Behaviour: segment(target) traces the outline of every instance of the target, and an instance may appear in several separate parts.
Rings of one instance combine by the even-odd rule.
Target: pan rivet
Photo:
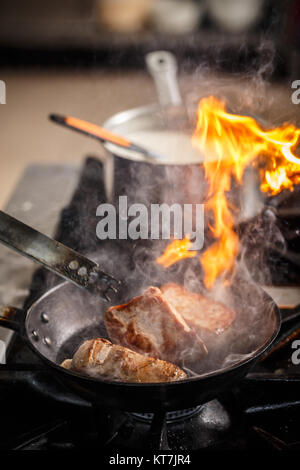
[[[81,276],[86,276],[87,274],[87,268],[83,266],[84,267],[81,267],[78,271],[78,275]]]
[[[44,344],[46,344],[48,346],[52,345],[51,344],[51,340],[47,337],[44,337],[43,340]]]
[[[49,322],[49,318],[47,314],[43,313],[41,315],[41,319],[44,323],[48,323]]]
[[[78,269],[79,265],[79,263],[75,260],[71,261],[69,264],[69,268],[73,270],[74,270]]]
[[[37,341],[39,340],[39,338],[38,334],[36,330],[32,330],[32,331],[31,333],[34,340]]]

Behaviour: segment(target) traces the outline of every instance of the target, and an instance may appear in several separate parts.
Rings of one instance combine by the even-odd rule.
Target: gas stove
[[[204,449],[216,450],[287,449],[300,450],[300,438],[298,427],[300,416],[299,388],[300,384],[299,366],[292,360],[295,342],[300,336],[300,310],[297,306],[299,295],[297,287],[268,288],[268,290],[282,307],[282,325],[280,333],[271,350],[265,353],[248,376],[229,390],[222,393],[214,400],[192,409],[186,403],[186,409],[165,413],[135,413],[112,409],[82,399],[63,386],[33,353],[20,337],[14,336],[11,342],[7,341],[6,364],[0,365],[0,402],[2,406],[0,448],[7,450],[13,449],[28,450],[64,450],[99,449],[108,459],[121,451],[125,455],[136,455],[140,452],[167,451],[173,453],[195,455]],[[101,161],[90,157],[85,163],[78,182],[78,170],[71,170],[68,188],[60,202],[62,209],[54,238],[81,252],[87,251],[87,240],[90,253],[99,249],[98,240],[88,238],[90,227],[94,222],[94,207],[104,200],[103,171]],[[24,307],[28,306],[47,289],[61,281],[53,274],[39,268],[34,274],[28,296],[25,289],[19,300],[25,298]],[[59,175],[65,180],[67,172]],[[67,198],[74,193],[69,204]],[[29,270],[27,278],[29,286],[30,275]]]

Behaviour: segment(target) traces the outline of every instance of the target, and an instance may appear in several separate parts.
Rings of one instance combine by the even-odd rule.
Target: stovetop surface
[[[21,339],[15,336],[7,354],[7,364],[1,365],[0,384],[1,430],[0,449],[53,450],[101,449],[108,455],[120,449],[128,452],[165,450],[175,452],[194,452],[204,449],[232,450],[269,449],[278,450],[287,449],[300,450],[300,436],[298,424],[300,417],[300,368],[292,363],[293,343],[300,335],[300,313],[297,309],[282,311],[283,323],[280,334],[271,350],[263,356],[252,371],[245,379],[212,401],[201,406],[197,409],[174,414],[136,415],[122,411],[94,405],[73,394],[60,383]],[[86,241],[88,238],[90,251],[98,249],[98,241],[89,239],[90,225],[94,221],[94,207],[104,200],[102,165],[96,159],[87,159],[78,186],[68,207],[63,210],[55,238],[79,251],[86,251]],[[25,303],[26,308],[48,288],[61,281],[53,274],[39,268],[33,278],[30,294]],[[82,235],[79,240],[76,235],[79,226]],[[82,206],[85,212],[82,218]]]

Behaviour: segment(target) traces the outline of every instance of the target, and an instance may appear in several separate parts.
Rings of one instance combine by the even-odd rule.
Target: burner
[[[115,437],[114,438],[114,446],[119,447],[130,448],[169,450],[174,449],[183,451],[209,448],[213,444],[215,445],[223,440],[230,427],[230,418],[225,408],[216,399],[205,404],[195,408],[165,413],[161,412],[155,413],[127,413],[127,418]]]
[[[183,451],[210,448],[211,446],[220,444],[229,431],[231,423],[229,415],[224,407],[216,399],[197,407],[179,411],[175,411],[164,414],[142,413],[129,413],[134,419],[133,425],[136,433],[140,436],[145,435],[142,441],[147,443],[145,450],[150,443],[155,443],[157,448],[164,450],[174,449]],[[139,442],[130,442],[131,445],[140,446]]]
[[[182,421],[187,419],[190,418],[196,414],[199,414],[200,410],[201,410],[202,406],[187,409],[168,412],[166,413],[166,417],[165,419],[167,424],[179,421]],[[153,419],[154,415],[153,413],[131,413],[131,415],[139,421],[151,423]]]

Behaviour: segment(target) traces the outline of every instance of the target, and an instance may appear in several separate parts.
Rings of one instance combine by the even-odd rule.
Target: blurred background
[[[262,38],[275,44],[278,55],[277,70],[283,72],[294,65],[295,55],[299,47],[299,0],[189,0],[53,0],[49,3],[38,0],[1,0],[0,31],[1,59],[2,64],[15,65],[48,65],[128,67],[143,67],[143,54],[149,50],[166,48],[177,54],[178,58],[187,59],[186,66],[205,61],[212,65],[217,63],[225,69],[237,71],[245,66],[250,67],[258,53],[256,49]]]
[[[36,0],[1,0],[0,29],[0,79],[6,82],[6,105],[0,105],[0,207],[5,204],[26,167],[32,163],[80,163],[87,154],[100,154],[102,149],[97,143],[53,125],[47,118],[50,112],[74,115],[100,124],[116,112],[157,101],[154,85],[145,68],[145,53],[156,50],[168,50],[174,53],[178,61],[180,87],[184,100],[221,90],[221,95],[232,89],[248,105],[274,123],[290,120],[298,122],[299,109],[291,103],[291,81],[300,78],[300,0],[176,0],[53,0],[47,3]]]

